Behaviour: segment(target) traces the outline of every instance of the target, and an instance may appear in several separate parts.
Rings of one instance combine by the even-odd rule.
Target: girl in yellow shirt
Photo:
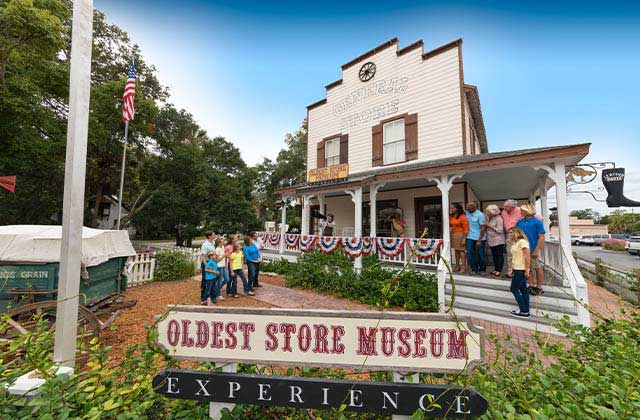
[[[238,298],[237,287],[237,278],[240,277],[243,284],[244,293],[247,295],[251,295],[255,294],[251,290],[243,271],[244,261],[244,254],[238,243],[234,241],[233,246],[233,251],[229,257],[231,264],[231,271],[232,269],[229,292],[233,298]]]
[[[530,298],[527,285],[529,276],[531,259],[530,252],[530,246],[525,234],[520,228],[514,227],[509,234],[512,236],[511,254],[512,280],[510,289],[513,294],[518,305],[519,309],[510,311],[514,317],[530,318]]]

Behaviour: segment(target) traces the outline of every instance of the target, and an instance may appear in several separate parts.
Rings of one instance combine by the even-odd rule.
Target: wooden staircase
[[[557,329],[552,326],[553,321],[561,319],[566,315],[574,323],[578,322],[578,309],[570,287],[559,284],[547,284],[543,286],[545,292],[542,296],[530,296],[531,318],[527,319],[513,317],[510,312],[518,307],[510,290],[511,279],[505,279],[488,276],[474,276],[456,273],[454,277],[455,289],[454,309],[457,314],[525,328],[558,334]],[[453,286],[448,279],[445,285],[446,304],[450,305],[452,294]]]

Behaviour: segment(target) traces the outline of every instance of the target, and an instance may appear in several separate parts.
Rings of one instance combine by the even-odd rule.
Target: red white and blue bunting
[[[438,250],[443,243],[443,240],[435,239],[410,239],[409,243],[412,249],[414,249],[415,255],[420,259],[424,259],[431,258]]]
[[[385,238],[377,237],[376,242],[378,253],[388,257],[394,257],[398,255],[403,251],[403,247],[405,243],[405,238]]]
[[[300,248],[303,253],[310,252],[313,249],[317,239],[317,237],[313,235],[301,235],[300,238]]]
[[[269,239],[269,234],[267,232],[263,232],[260,236],[260,240],[261,239],[263,244],[267,244]]]
[[[321,251],[327,254],[334,252],[341,244],[341,238],[337,237],[322,236],[318,238],[317,245],[320,250]]]
[[[356,258],[362,255],[363,247],[363,238],[351,237],[343,237],[342,240],[343,247],[346,254],[352,258]]]
[[[374,243],[374,241],[369,237],[366,237],[362,238],[362,255],[367,256],[373,253]]]
[[[279,232],[277,233],[270,233],[268,238],[269,242],[272,246],[278,246],[280,242],[280,234]]]
[[[288,249],[296,249],[300,241],[300,235],[296,234],[285,234],[285,244]]]

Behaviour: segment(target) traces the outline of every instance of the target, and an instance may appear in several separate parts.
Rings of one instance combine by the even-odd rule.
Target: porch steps
[[[577,307],[569,287],[557,286],[544,286],[545,293],[541,296],[530,296],[531,318],[525,319],[513,317],[510,313],[512,309],[518,309],[510,289],[510,279],[455,274],[456,298],[454,304],[454,308],[458,314],[544,332],[559,333],[551,324],[556,320],[562,319],[566,314],[572,322],[577,322]],[[448,280],[445,287],[446,303],[448,306],[451,301],[452,287]]]

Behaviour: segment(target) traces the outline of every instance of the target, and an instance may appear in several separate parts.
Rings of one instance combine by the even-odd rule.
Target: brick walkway
[[[258,289],[255,299],[277,307],[290,308],[352,310],[375,310],[376,308],[365,304],[305,290],[287,288],[262,281],[263,288]],[[478,319],[471,318],[472,323],[484,328],[486,334],[494,334],[500,338],[500,342],[504,345],[512,344],[517,345],[524,343],[528,344],[529,348],[536,356],[548,362],[549,360],[543,355],[534,338],[535,331],[525,328]],[[588,283],[591,310],[605,318],[619,316],[621,307],[631,310],[632,306],[622,301],[615,295],[605,289]],[[488,357],[495,356],[495,346],[487,340],[485,348]],[[554,341],[566,341],[561,337],[556,335],[541,333],[543,339]],[[592,315],[592,325],[597,318]],[[388,310],[398,310],[392,308]]]

